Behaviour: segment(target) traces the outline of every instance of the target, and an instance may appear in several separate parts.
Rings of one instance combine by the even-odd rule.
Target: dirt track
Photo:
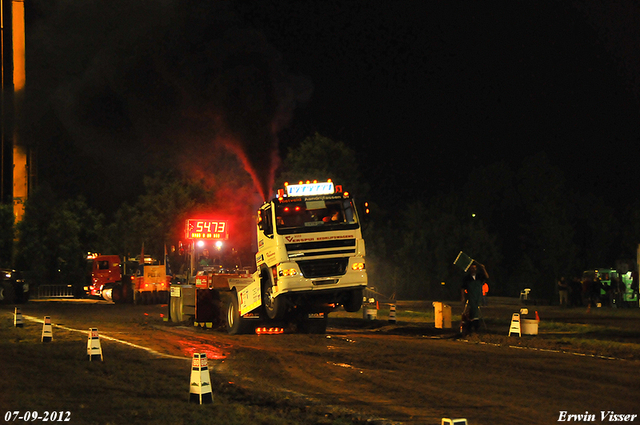
[[[639,339],[640,311],[631,311],[632,317],[601,314],[585,315],[583,310],[568,311],[540,307],[541,315],[582,324],[592,320],[608,327],[618,324],[625,331],[623,344],[629,345],[629,352],[621,351],[621,356],[629,359],[605,359],[563,341],[549,343],[543,336],[507,337],[509,312],[515,310],[513,305],[495,306],[486,310],[488,328],[483,335],[460,339],[453,330],[442,331],[434,328],[433,323],[407,323],[389,324],[383,319],[374,322],[343,318],[330,319],[327,335],[290,334],[267,336],[245,335],[232,337],[220,332],[173,325],[163,321],[160,314],[166,313],[166,306],[133,306],[98,303],[31,302],[22,307],[23,314],[39,318],[50,314],[53,323],[84,330],[98,325],[102,334],[146,346],[163,353],[189,357],[194,350],[206,351],[216,365],[214,372],[227,375],[229,380],[255,394],[265,391],[304,403],[326,405],[337,411],[349,410],[362,417],[383,418],[390,422],[425,424],[439,424],[443,417],[467,418],[470,424],[556,424],[562,411],[568,414],[595,414],[596,423],[602,423],[601,412],[640,414],[640,361],[633,357]]]

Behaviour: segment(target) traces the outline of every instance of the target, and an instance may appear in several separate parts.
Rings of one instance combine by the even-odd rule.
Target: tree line
[[[292,181],[330,178],[349,188],[361,205],[367,200],[371,213],[360,210],[367,249],[367,267],[370,283],[378,292],[401,299],[458,299],[462,271],[452,264],[460,250],[486,265],[491,275],[491,294],[515,297],[527,286],[539,297],[553,298],[559,276],[573,277],[590,268],[615,266],[616,260],[629,259],[628,264],[635,264],[636,247],[640,238],[640,206],[637,201],[626,205],[611,202],[604,196],[582,197],[568,188],[561,170],[553,166],[543,153],[527,158],[517,168],[498,162],[472,171],[465,186],[447,193],[410,201],[402,205],[389,205],[373,191],[359,170],[356,152],[342,143],[315,133],[286,154],[276,184]],[[233,186],[235,211],[225,211],[236,223],[235,233],[253,236],[255,207],[248,178],[239,176],[212,185],[210,180],[183,177],[176,172],[146,177],[143,192],[135,202],[122,204],[111,218],[91,208],[83,198],[58,199],[53,188],[41,185],[26,202],[23,220],[14,226],[11,206],[0,206],[0,265],[22,270],[34,284],[51,283],[83,285],[86,277],[87,252],[136,256],[144,245],[144,253],[161,259],[167,247],[174,263],[179,264],[183,223],[193,213],[219,209],[229,204],[229,185]],[[251,237],[234,240],[245,254],[244,266],[251,261]]]

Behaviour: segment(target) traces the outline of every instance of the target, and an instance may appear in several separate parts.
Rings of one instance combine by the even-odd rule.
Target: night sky
[[[154,169],[153,165],[138,166],[141,157],[156,165],[187,149],[196,152],[209,144],[236,146],[234,140],[245,138],[243,148],[255,153],[255,164],[274,147],[283,158],[287,150],[315,132],[346,143],[358,153],[361,169],[379,197],[423,198],[462,186],[473,168],[501,160],[517,167],[525,157],[542,152],[565,173],[570,191],[635,198],[639,188],[638,147],[640,132],[640,7],[631,3],[571,2],[312,1],[198,2],[183,1],[109,2],[102,6],[81,1],[27,0],[27,80],[30,87],[26,105],[29,123],[26,139],[39,144],[41,177],[72,194],[127,188],[111,199],[116,203],[135,193],[140,175]],[[257,174],[268,180],[269,169]]]

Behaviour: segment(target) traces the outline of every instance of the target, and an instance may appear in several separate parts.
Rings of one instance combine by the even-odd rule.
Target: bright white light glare
[[[203,243],[205,242],[201,240],[197,242],[198,247],[203,247],[205,243]]]
[[[223,244],[222,241],[216,241],[215,243],[215,247],[219,250],[221,249]]]
[[[287,194],[289,196],[307,196],[311,195],[332,194],[334,193],[334,186],[332,182],[325,182],[323,183],[311,183],[294,185],[290,185],[286,186]]]

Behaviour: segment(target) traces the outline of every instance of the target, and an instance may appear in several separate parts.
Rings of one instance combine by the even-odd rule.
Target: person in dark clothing
[[[586,282],[588,302],[588,306],[587,310],[589,313],[592,307],[596,307],[599,302],[600,304],[600,293],[602,285],[600,280],[597,276],[592,279],[588,279]]]
[[[582,285],[578,277],[574,277],[571,283],[570,291],[571,305],[574,306],[583,306],[583,302],[582,297],[583,290]]]
[[[484,265],[475,262],[469,267],[467,275],[463,279],[461,290],[462,300],[468,302],[468,306],[467,304],[470,323],[470,330],[475,330],[476,332],[479,328],[479,308],[482,297],[482,288],[484,283],[488,281],[488,274]]]
[[[561,278],[558,282],[559,304],[562,308],[568,306],[569,302],[569,284],[566,282],[565,277],[561,277]]]

